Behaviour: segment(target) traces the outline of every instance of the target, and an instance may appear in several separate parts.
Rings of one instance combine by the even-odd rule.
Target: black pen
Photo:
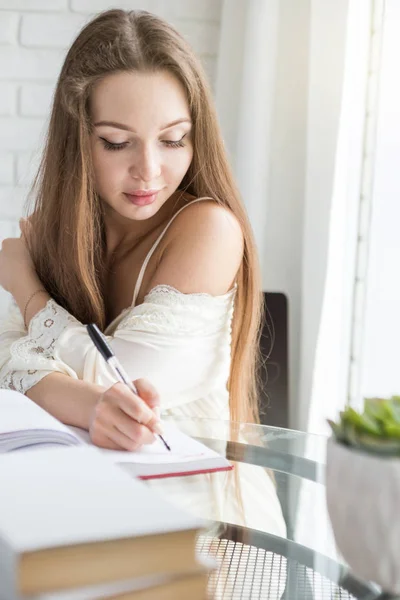
[[[115,355],[101,332],[96,324],[90,324],[86,326],[88,333],[96,348],[101,354],[116,376],[121,382],[127,385],[134,394],[138,395],[137,390]],[[157,434],[168,451],[172,450],[161,434]]]

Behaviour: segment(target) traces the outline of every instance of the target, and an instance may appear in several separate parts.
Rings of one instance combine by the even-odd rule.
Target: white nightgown
[[[231,344],[231,332],[236,286],[224,295],[215,296],[205,293],[184,294],[167,285],[158,285],[146,295],[142,304],[135,306],[145,270],[150,258],[172,221],[188,204],[177,212],[168,223],[149,252],[142,266],[135,288],[132,305],[121,313],[104,331],[110,345],[132,380],[145,377],[156,387],[160,395],[162,413],[171,417],[229,419],[229,397],[226,384],[229,376]],[[28,333],[24,327],[23,318],[16,304],[12,304],[7,318],[0,326],[0,388],[11,388],[24,393],[48,374],[58,371],[71,377],[106,386],[112,386],[116,381],[114,376],[88,336],[85,326],[50,298],[44,308],[31,319]],[[260,467],[241,464],[239,468],[245,515],[245,520],[234,507],[227,512],[226,496],[233,485],[232,476],[227,473],[205,476],[195,476],[168,482],[168,495],[189,510],[207,518],[221,517],[226,521],[241,524],[285,537],[285,525],[274,485],[267,473]],[[207,421],[198,421],[198,436],[207,436]],[[196,497],[188,492],[188,486],[198,486]],[[198,506],[193,506],[193,497],[198,498]],[[198,202],[210,198],[199,198],[191,202]]]

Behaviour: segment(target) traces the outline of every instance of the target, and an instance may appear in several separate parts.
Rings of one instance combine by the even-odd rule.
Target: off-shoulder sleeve
[[[142,304],[126,312],[112,335],[106,336],[109,343],[132,380],[145,377],[159,390],[162,408],[170,408],[192,401],[226,385],[229,374],[231,324],[233,309],[234,290],[222,296],[212,296],[208,294],[184,294],[168,286],[156,286],[145,298]],[[93,345],[84,326],[53,301],[49,300],[45,308],[31,320],[28,335],[11,344],[11,366],[22,368],[24,364],[34,368],[57,370],[86,381],[103,385],[107,387],[115,383],[115,379],[104,360]]]

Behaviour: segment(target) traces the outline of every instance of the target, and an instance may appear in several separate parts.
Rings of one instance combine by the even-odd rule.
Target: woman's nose
[[[130,169],[132,177],[148,182],[154,181],[161,175],[161,164],[159,154],[156,149],[143,148],[138,152],[137,152]]]

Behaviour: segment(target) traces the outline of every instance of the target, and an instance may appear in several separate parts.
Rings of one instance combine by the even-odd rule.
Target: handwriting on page
[[[142,455],[160,456],[164,456],[169,457],[172,453],[175,461],[177,457],[192,459],[201,457],[205,455],[205,452],[194,451],[187,447],[192,444],[184,443],[186,444],[179,443],[175,438],[173,442],[169,439],[169,442],[172,443],[171,452],[167,450],[158,437],[152,444],[142,446],[138,452]]]

